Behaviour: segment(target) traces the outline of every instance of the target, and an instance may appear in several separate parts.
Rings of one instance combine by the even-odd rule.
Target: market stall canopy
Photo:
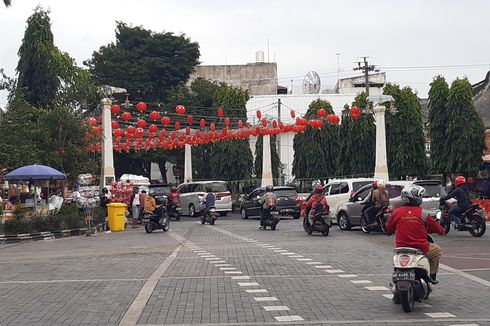
[[[28,165],[30,166],[25,166],[17,169],[5,175],[4,179],[7,180],[59,180],[66,179],[66,176],[61,172],[57,170],[47,166],[41,165]]]

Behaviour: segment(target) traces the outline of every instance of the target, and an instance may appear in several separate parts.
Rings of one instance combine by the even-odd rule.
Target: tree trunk
[[[167,177],[166,160],[159,160],[158,163],[159,168],[162,178],[162,183],[167,184],[168,184]]]

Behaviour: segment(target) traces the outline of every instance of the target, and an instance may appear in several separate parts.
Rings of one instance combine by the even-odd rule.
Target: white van
[[[331,215],[336,222],[337,211],[338,207],[341,203],[347,202],[352,194],[362,187],[366,185],[371,183],[378,179],[368,178],[354,178],[350,179],[331,179],[324,188],[326,190],[324,191],[327,201],[328,206],[329,204]]]
[[[183,215],[188,215],[192,217],[199,215],[199,208],[202,201],[204,200],[205,196],[208,192],[212,192],[215,194],[216,198],[215,204],[217,212],[219,212],[220,216],[225,216],[232,211],[232,202],[231,193],[226,182],[224,181],[200,181],[196,182],[185,183],[178,186],[177,190],[180,195],[180,203]]]

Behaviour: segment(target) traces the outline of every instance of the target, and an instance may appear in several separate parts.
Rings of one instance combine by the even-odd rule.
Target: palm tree
[[[6,7],[10,6],[11,4],[11,0],[3,0]]]

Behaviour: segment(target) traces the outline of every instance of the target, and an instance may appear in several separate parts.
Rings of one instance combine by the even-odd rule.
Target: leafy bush
[[[21,219],[11,219],[13,220],[8,220],[4,222],[3,227],[3,232],[6,234],[15,234],[30,233],[31,231],[31,225],[30,221],[28,221]]]

